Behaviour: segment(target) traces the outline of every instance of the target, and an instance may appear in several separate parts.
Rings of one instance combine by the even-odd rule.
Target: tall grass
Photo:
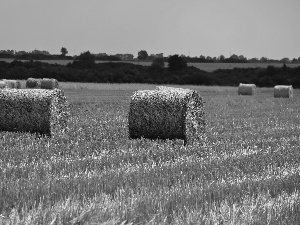
[[[83,84],[84,89],[68,87],[65,92],[71,105],[71,120],[69,126],[69,132],[53,139],[38,137],[33,134],[5,132],[0,133],[0,223],[17,224],[171,224],[299,224],[300,188],[299,115],[299,91],[295,90],[294,99],[273,99],[273,89],[258,89],[256,96],[238,96],[236,89],[212,87],[193,87],[204,96],[207,119],[207,133],[203,143],[196,143],[191,146],[184,146],[182,140],[166,141],[141,139],[129,140],[127,123],[130,96],[138,86],[134,85],[121,86],[113,85],[109,90]]]

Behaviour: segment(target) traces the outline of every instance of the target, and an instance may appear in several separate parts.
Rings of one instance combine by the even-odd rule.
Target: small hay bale
[[[191,90],[188,89],[178,88],[163,86],[156,86],[156,90],[169,90],[173,91],[171,90],[175,91],[173,90],[181,91],[185,91],[186,92]]]
[[[129,121],[129,134],[130,138],[141,138],[141,137],[153,139],[183,139],[185,144],[195,142],[205,131],[205,116],[203,108],[203,100],[199,93],[193,90],[178,88],[163,87],[157,87],[157,90],[139,90],[134,93],[131,98],[129,116],[128,123]]]
[[[293,98],[293,89],[292,85],[288,86],[282,85],[276,85],[274,88],[274,98]]]
[[[44,78],[41,81],[41,89],[53,89],[58,88],[58,81],[56,79],[52,79]]]
[[[26,88],[41,88],[41,79],[37,78],[28,78],[26,81]]]
[[[66,98],[63,91],[58,89],[51,90],[35,89],[0,89],[0,131],[12,131],[29,132],[51,135],[62,132],[67,126],[67,122],[70,114],[68,104],[67,106]]]
[[[0,81],[0,89],[7,88],[7,83],[4,81]]]
[[[240,83],[238,87],[238,95],[254,95],[256,89],[256,85],[254,84],[246,84]]]
[[[20,89],[21,87],[21,85],[19,81],[15,80],[10,80],[4,79],[2,80],[6,83],[7,87],[7,88],[11,88]]]

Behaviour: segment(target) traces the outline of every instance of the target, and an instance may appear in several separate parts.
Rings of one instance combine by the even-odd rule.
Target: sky
[[[211,57],[223,55],[229,58],[231,54],[242,55],[248,58],[257,58],[266,57],[272,59],[281,59],[287,57],[291,59],[300,57],[300,0],[184,0],[74,0],[0,0],[0,50],[32,51],[36,49],[48,51],[52,54],[59,54],[62,47],[68,48],[68,55],[77,55],[86,51],[93,53],[121,54],[130,53],[136,57],[140,50],[146,50],[149,55],[161,53],[165,56],[177,54],[193,57],[202,55]]]

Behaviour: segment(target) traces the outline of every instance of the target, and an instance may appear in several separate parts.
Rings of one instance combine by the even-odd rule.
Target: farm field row
[[[211,72],[218,69],[232,69],[236,67],[237,68],[254,68],[258,67],[263,68],[267,68],[267,66],[271,65],[275,67],[282,67],[284,63],[188,63],[188,66],[193,66],[202,70],[209,72]],[[42,62],[53,64],[58,63],[56,64],[66,65],[71,62],[73,61],[71,60],[39,60]],[[152,62],[148,62],[128,61],[120,61],[123,62],[137,64],[146,66],[150,66]],[[300,64],[287,64],[287,66],[292,68],[300,66]],[[0,59],[0,61],[2,60],[4,61],[11,62],[14,60],[12,59]],[[104,63],[108,61],[102,61],[96,60],[96,63]],[[167,67],[169,63],[165,62],[165,67]],[[27,61],[25,60],[20,60],[23,61]],[[119,62],[114,62],[117,63]]]
[[[203,142],[185,146],[181,140],[166,141],[141,139],[133,140],[129,139],[127,126],[130,97],[136,89],[154,89],[156,85],[140,84],[104,84],[60,83],[70,104],[71,116],[68,132],[52,138],[37,137],[33,134],[6,132],[0,132],[0,215],[0,221],[15,224],[100,224],[105,222],[109,224],[261,224],[299,224],[300,220],[300,174],[300,154],[299,150],[300,140],[300,90],[294,90],[294,99],[281,99],[273,97],[273,88],[258,88],[255,96],[237,96],[237,87],[173,86],[193,89],[199,91],[204,98],[207,126]]]

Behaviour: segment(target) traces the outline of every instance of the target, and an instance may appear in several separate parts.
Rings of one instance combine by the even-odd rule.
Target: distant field
[[[189,66],[194,66],[202,70],[209,72],[219,69],[232,69],[236,67],[239,68],[254,68],[258,67],[265,68],[270,65],[277,67],[282,67],[284,63],[188,63]],[[41,60],[39,61],[53,64],[58,63],[56,64],[66,65],[71,62],[73,61],[71,60]],[[120,61],[123,62],[137,64],[146,66],[150,66],[152,62],[147,62],[127,61]],[[287,64],[288,67],[296,67],[300,66],[300,64]],[[9,62],[13,61],[13,59],[0,59],[0,60]],[[108,61],[106,61],[96,61],[96,63],[104,63]],[[167,67],[169,63],[165,63],[165,67]],[[27,61],[25,60],[20,60],[23,61]],[[117,63],[119,62],[114,62]]]
[[[203,142],[185,146],[181,140],[167,141],[142,139],[132,140],[128,138],[128,116],[130,97],[136,89],[154,89],[156,85],[142,84],[117,84],[65,83],[61,82],[60,87],[64,90],[71,109],[71,116],[68,132],[53,138],[38,138],[32,134],[24,133],[0,132],[0,224],[29,225],[52,224],[183,224],[300,224],[300,115],[300,90],[295,90],[293,99],[274,99],[273,88],[258,88],[255,96],[237,96],[237,87],[179,86],[198,90],[204,98],[207,126]]]

